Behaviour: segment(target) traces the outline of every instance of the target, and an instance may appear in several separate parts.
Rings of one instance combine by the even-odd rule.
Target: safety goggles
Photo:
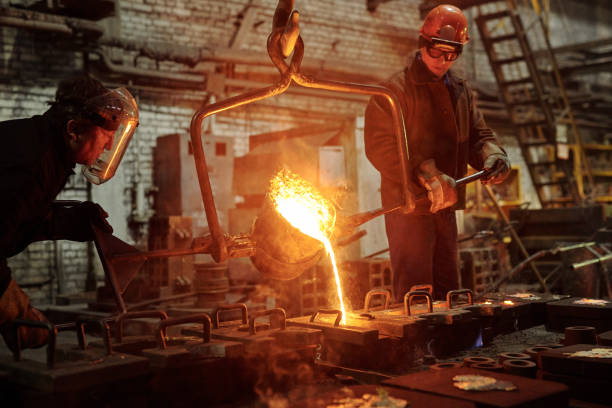
[[[442,57],[447,61],[452,61],[456,60],[462,51],[463,45],[457,42],[445,40],[438,38],[433,37],[431,41],[427,41],[426,49],[429,56],[436,59]]]

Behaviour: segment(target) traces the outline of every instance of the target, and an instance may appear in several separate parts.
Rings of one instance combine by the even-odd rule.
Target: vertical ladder
[[[503,100],[509,112],[511,121],[518,131],[518,142],[542,207],[556,207],[579,204],[584,200],[582,170],[574,167],[586,165],[585,175],[590,175],[573,116],[561,79],[553,52],[540,16],[526,30],[518,13],[514,0],[509,0],[496,3],[498,7],[493,12],[481,13],[475,20]],[[527,37],[528,31],[532,29],[535,23],[539,23],[545,39],[546,53],[550,60],[555,76],[555,84],[548,85],[541,74]],[[575,143],[573,161],[558,158],[557,123],[571,123]],[[571,141],[567,140],[562,143],[567,146]],[[498,33],[501,28],[506,28],[502,33]]]

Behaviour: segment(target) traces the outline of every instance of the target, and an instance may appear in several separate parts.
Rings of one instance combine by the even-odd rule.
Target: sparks
[[[332,203],[324,197],[308,182],[288,170],[282,169],[271,181],[269,194],[276,209],[291,225],[303,233],[319,241],[323,244],[332,264],[342,316],[341,324],[346,325],[346,315],[339,275],[334,252],[328,237],[331,233],[335,223],[335,214]]]

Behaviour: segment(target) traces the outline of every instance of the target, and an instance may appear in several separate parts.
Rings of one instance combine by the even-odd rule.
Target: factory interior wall
[[[157,61],[132,51],[113,46],[108,52],[113,62],[120,66],[187,74],[202,75],[202,86],[184,90],[149,87],[133,87],[140,109],[140,125],[115,178],[100,187],[86,188],[79,170],[59,198],[98,201],[108,212],[117,236],[140,247],[146,247],[146,219],[153,214],[150,193],[154,191],[152,157],[157,137],[174,133],[188,133],[192,114],[210,96],[204,85],[204,73],[210,71],[211,62],[202,62],[193,67],[170,61]],[[367,72],[380,79],[403,68],[408,53],[414,46],[420,21],[417,0],[396,0],[380,4],[374,13],[367,12],[364,0],[297,0],[296,7],[301,13],[300,26],[305,45],[304,65],[324,62],[319,71],[342,70],[343,63],[367,67]],[[276,0],[117,0],[117,15],[101,22],[110,34],[122,40],[148,42],[200,50],[204,54],[220,49],[249,52],[264,55]],[[52,99],[56,85],[63,78],[88,69],[82,53],[70,49],[70,40],[51,34],[1,26],[0,32],[0,120],[22,118],[43,113]],[[245,107],[217,115],[215,122],[215,135],[235,138],[234,155],[240,156],[249,152],[248,136],[260,133],[362,117],[366,102],[362,100],[340,99],[296,93],[287,93]],[[33,243],[22,253],[8,260],[18,283],[40,282],[57,275],[58,267],[62,269],[63,281],[60,289],[56,278],[52,285],[26,289],[35,304],[50,302],[60,291],[65,294],[84,290],[88,271],[88,244],[60,241]],[[474,26],[471,30],[472,40],[456,67],[470,80],[493,83],[493,77]],[[375,209],[377,198],[377,173],[361,154],[359,161],[359,209]],[[591,20],[599,17],[590,15],[588,20],[580,17],[586,8],[569,1],[576,10],[562,22],[551,25],[554,30],[563,31],[568,24],[576,26],[571,41],[599,32],[601,24],[593,25]],[[361,256],[386,247],[382,218],[367,225],[368,234],[361,243]],[[32,4],[29,0],[0,0],[0,6],[5,7]],[[356,150],[362,152],[362,124],[358,118],[356,129]],[[233,75],[249,70],[256,73],[257,67],[248,68],[237,64],[229,68]],[[108,86],[131,85],[109,77],[98,77]],[[472,20],[476,11],[468,11]],[[509,152],[518,159],[515,149]]]

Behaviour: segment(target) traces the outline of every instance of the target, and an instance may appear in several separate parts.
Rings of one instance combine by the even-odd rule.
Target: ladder
[[[501,97],[510,115],[511,121],[517,131],[519,145],[541,205],[545,208],[582,204],[586,193],[592,192],[592,175],[582,147],[582,142],[549,39],[547,29],[540,14],[534,13],[533,21],[525,28],[515,0],[492,2],[479,7],[479,14],[476,18],[476,23],[498,86]],[[553,78],[544,74],[538,64],[529,40],[536,38],[537,33],[543,40],[545,61],[552,70]],[[532,5],[538,12],[539,0],[531,0]],[[566,124],[570,127],[564,138],[557,129],[567,130]],[[587,186],[583,185],[586,177]]]

